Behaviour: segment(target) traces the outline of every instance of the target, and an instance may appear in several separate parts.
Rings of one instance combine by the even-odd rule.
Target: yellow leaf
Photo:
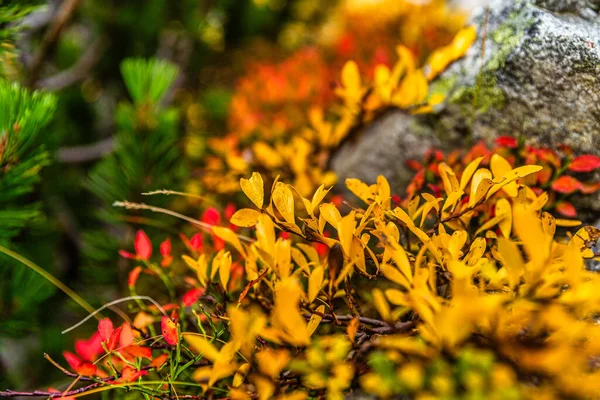
[[[274,149],[269,145],[263,142],[255,142],[252,146],[253,153],[256,158],[257,162],[263,165],[269,169],[273,170],[283,165],[284,161],[282,157],[278,151]]]
[[[323,283],[324,271],[322,266],[319,266],[314,269],[310,275],[308,285],[308,297],[309,303],[312,303],[317,296],[320,290],[322,283]]]
[[[382,263],[380,266],[381,271],[386,278],[395,283],[405,288],[409,288],[412,286],[408,280],[398,269],[394,268],[388,264]]]
[[[272,196],[272,199],[275,206],[287,222],[295,225],[294,210],[294,200],[292,192],[286,184],[279,182],[276,183]]]
[[[477,169],[480,163],[484,158],[484,156],[481,156],[470,162],[465,169],[461,177],[460,184],[460,188],[463,192],[466,187],[468,183]]]
[[[451,44],[452,48],[453,54],[452,53],[453,60],[456,60],[464,55],[467,51],[472,45],[476,39],[477,33],[475,26],[470,26],[462,29],[456,34]]]
[[[385,294],[390,303],[401,306],[409,306],[409,303],[406,298],[406,294],[403,292],[399,290],[395,289],[386,289]]]
[[[471,245],[468,253],[465,257],[463,261],[469,266],[474,266],[484,254],[486,249],[486,239],[480,237],[475,239]]]
[[[438,165],[438,170],[443,182],[444,189],[447,195],[449,195],[453,192],[457,191],[460,187],[458,180],[454,171],[445,163],[443,162]]]
[[[324,185],[321,185],[314,194],[312,200],[310,204],[310,210],[306,209],[312,217],[314,211],[319,205],[320,204],[331,189],[332,188],[326,189],[324,189]]]
[[[213,269],[218,268],[219,273],[220,281],[225,291],[227,291],[227,284],[229,280],[231,267],[231,254],[228,252],[221,253],[220,251],[213,261]]]
[[[351,247],[353,242],[354,232],[356,227],[355,212],[353,211],[346,216],[341,219],[337,226],[339,240],[343,250],[345,254],[349,257],[351,256]]]
[[[240,241],[236,234],[230,229],[226,227],[212,226],[212,230],[215,235],[233,246],[239,253],[245,257],[246,253],[240,242]]]
[[[313,335],[313,334],[316,330],[322,319],[321,315],[316,314],[312,314],[308,323],[307,328],[309,337]],[[323,314],[325,310],[325,305],[321,305],[315,310],[319,313]]]
[[[474,174],[471,183],[471,188],[469,202],[469,207],[473,207],[487,192],[487,189],[491,188],[492,182],[492,174],[489,170],[484,168],[479,168]]]
[[[256,357],[260,371],[267,376],[274,380],[278,378],[281,372],[288,364],[291,358],[288,350],[284,349],[280,349],[274,350],[266,349],[257,353],[255,357]]]
[[[214,363],[217,359],[219,355],[218,349],[211,343],[199,335],[195,335],[186,333],[183,333],[182,335],[187,343],[188,343],[191,349],[200,354],[205,358]]]
[[[353,343],[355,343],[355,338],[358,331],[359,325],[360,327],[360,322],[358,318],[354,317],[349,323],[347,327],[347,333],[349,340]]]
[[[497,154],[493,154],[490,161],[490,167],[495,179],[501,178],[512,170],[512,166],[510,164],[506,159],[501,156]],[[518,187],[516,182],[510,182],[503,187],[504,192],[511,197],[517,197],[518,193]]]
[[[574,227],[579,226],[583,223],[581,221],[575,220],[557,219],[555,220],[556,226],[565,227]]]
[[[291,240],[278,239],[275,245],[275,250],[274,254],[275,262],[275,268],[279,275],[281,279],[285,279],[290,275],[291,267]]]
[[[243,363],[239,368],[235,374],[233,379],[232,386],[234,387],[238,387],[243,383],[246,376],[247,375],[250,368],[250,363]]]
[[[261,210],[263,205],[264,199],[264,186],[262,177],[258,172],[253,172],[249,179],[241,178],[240,183],[242,190],[251,201]]]
[[[251,227],[257,224],[258,218],[261,214],[261,213],[255,210],[246,208],[245,209],[241,209],[235,212],[231,218],[230,221],[232,224],[240,227]]]
[[[270,255],[274,255],[275,237],[275,230],[274,225],[272,220],[269,216],[265,214],[261,214],[258,218],[258,222],[256,226],[256,235],[259,246],[262,250]]]
[[[341,215],[339,211],[334,204],[330,203],[320,204],[320,217],[323,217],[325,221],[329,223],[332,227],[337,228],[338,224],[342,219]]]
[[[377,289],[373,289],[373,295],[374,303],[375,307],[381,316],[385,320],[389,320],[390,314],[390,307],[382,291],[376,288]]]
[[[498,251],[502,257],[502,261],[507,273],[510,287],[515,288],[519,282],[520,278],[523,274],[525,269],[525,264],[523,260],[519,249],[514,242],[507,239],[499,238],[498,241]]]
[[[494,179],[494,184],[488,192],[487,191],[486,200],[490,198],[494,194],[505,186],[518,179],[523,178],[529,175],[540,171],[543,167],[535,165],[526,165],[514,169],[506,173],[499,179]]]
[[[496,216],[503,216],[502,220],[500,221],[498,225],[503,236],[508,239],[510,237],[512,228],[512,212],[510,202],[505,198],[500,198],[496,203],[495,208],[495,212]]]
[[[363,182],[357,179],[346,179],[345,183],[348,189],[354,194],[366,203],[373,199],[373,194],[370,187]]]
[[[541,218],[542,224],[542,228],[543,230],[548,236],[553,237],[556,231],[556,221],[554,217],[550,214],[546,212],[542,212]]]

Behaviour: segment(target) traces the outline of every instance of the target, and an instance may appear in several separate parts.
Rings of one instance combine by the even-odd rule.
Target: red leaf
[[[164,315],[161,320],[161,330],[166,342],[170,345],[177,345],[179,341],[178,334],[177,326],[171,319]]]
[[[120,334],[119,341],[119,347],[123,348],[132,345],[134,342],[134,336],[133,331],[130,325],[124,322],[121,326],[122,329]]]
[[[63,351],[63,356],[71,368],[76,371],[78,367],[82,364],[83,361],[76,355],[70,352],[66,351]]]
[[[170,238],[166,238],[160,245],[160,252],[163,257],[170,255],[171,251],[171,243]]]
[[[422,164],[418,161],[414,159],[410,159],[406,161],[406,166],[416,172],[417,171],[418,171],[422,168]]]
[[[577,172],[589,172],[594,170],[600,167],[600,158],[596,156],[592,155],[583,155],[575,158],[568,167],[569,170]]]
[[[190,243],[193,249],[197,251],[198,250],[202,249],[203,245],[203,239],[201,234],[199,233],[195,233],[190,240]]]
[[[600,182],[596,183],[584,183],[582,184],[582,188],[580,189],[581,193],[586,194],[590,194],[594,193],[600,189]]]
[[[75,348],[76,352],[83,360],[92,362],[96,360],[98,356],[104,353],[104,351],[101,345],[102,339],[99,333],[95,332],[89,340],[79,339],[75,341]]]
[[[137,256],[134,254],[124,250],[119,250],[118,252],[122,257],[130,259],[137,259]]]
[[[137,255],[140,259],[144,260],[148,260],[152,254],[152,245],[149,238],[143,230],[139,230],[136,235],[134,246]]]
[[[121,372],[121,377],[115,382],[122,383],[128,383],[133,382],[137,380],[142,376],[147,375],[148,372],[144,370],[145,371],[138,371],[138,370],[134,368],[129,366],[125,366]]]
[[[121,332],[123,328],[123,326],[119,326],[118,328],[114,330],[110,336],[110,337],[106,344],[108,351],[112,351],[116,348],[120,338]]]
[[[228,221],[230,220],[233,215],[236,211],[237,210],[235,205],[232,203],[228,203],[224,210],[224,218]]]
[[[575,208],[572,203],[565,201],[560,201],[556,206],[556,208],[557,212],[566,217],[571,218],[576,218],[577,216],[577,212]]]
[[[76,369],[76,373],[83,376],[92,376],[96,374],[97,368],[94,364],[88,362],[84,362]]]
[[[142,266],[138,266],[131,270],[128,277],[128,285],[131,287],[135,286],[136,283],[142,270]]]
[[[557,192],[566,194],[570,194],[582,188],[582,183],[574,177],[566,175],[563,175],[553,182],[551,186],[552,189]]]
[[[185,293],[182,300],[183,304],[187,307],[188,307],[196,303],[200,296],[203,294],[204,290],[200,288],[194,288]]]
[[[98,326],[98,332],[100,336],[103,341],[108,341],[113,333],[114,329],[112,321],[108,318],[103,318],[105,319],[100,320]]]
[[[504,147],[513,149],[518,147],[518,142],[516,138],[509,136],[502,136],[495,139],[495,141],[496,145],[500,147]]]
[[[220,215],[218,210],[214,208],[211,207],[206,210],[202,216],[201,220],[206,223],[210,225],[218,225],[220,222]]]
[[[164,353],[160,355],[153,360],[152,361],[150,365],[155,368],[158,368],[162,366],[167,360],[169,356],[167,353]]]
[[[560,168],[561,163],[560,159],[558,155],[554,150],[546,148],[540,148],[538,149],[534,149],[535,154],[536,154],[539,159],[545,161],[550,164],[556,167],[556,168]]]
[[[146,358],[150,360],[152,359],[152,352],[151,348],[147,347],[144,347],[136,345],[131,345],[124,348],[123,351],[124,352],[129,355],[136,358]]]

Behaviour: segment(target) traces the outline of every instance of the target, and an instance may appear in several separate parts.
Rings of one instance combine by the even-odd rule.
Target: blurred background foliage
[[[220,150],[230,151],[231,140],[289,134],[307,123],[306,109],[314,104],[326,107],[331,101],[342,64],[353,57],[368,77],[376,63],[392,64],[395,45],[403,42],[422,62],[433,49],[448,43],[465,21],[463,16],[448,9],[444,0],[433,0],[422,6],[407,1],[229,0],[0,0],[0,244],[20,253],[53,274],[96,307],[118,297],[125,289],[128,263],[117,255],[118,248],[130,248],[135,230],[141,227],[158,241],[187,229],[169,218],[112,208],[114,200],[146,201],[142,193],[160,189],[180,190],[204,196],[206,188],[218,192],[206,200],[155,195],[151,202],[199,217],[207,203],[227,204],[232,185],[217,172],[217,186],[209,173],[225,167]],[[42,351],[56,358],[73,338],[59,332],[86,314],[39,275],[3,255],[0,259],[0,387],[39,388],[62,379],[60,372],[41,361]],[[243,159],[247,153],[236,143],[234,151]],[[237,186],[238,175],[229,177]],[[40,88],[45,94],[30,94]]]

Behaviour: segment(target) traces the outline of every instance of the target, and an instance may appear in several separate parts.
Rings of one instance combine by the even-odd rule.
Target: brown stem
[[[70,19],[82,0],[65,0],[61,5],[53,19],[52,23],[41,41],[40,46],[32,61],[26,86],[33,87],[39,76],[45,59],[49,52],[53,49],[57,42],[63,29]]]

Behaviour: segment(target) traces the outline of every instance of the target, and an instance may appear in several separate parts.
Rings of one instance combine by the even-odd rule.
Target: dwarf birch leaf
[[[355,338],[358,331],[359,325],[360,327],[360,322],[358,318],[354,317],[349,323],[347,327],[347,333],[349,340],[353,343],[355,343]]]
[[[465,169],[461,177],[460,184],[460,188],[463,192],[466,187],[468,183],[477,169],[479,165],[484,158],[485,157],[481,156],[470,162]]]
[[[169,345],[173,346],[178,344],[179,342],[178,329],[176,324],[167,316],[163,316],[161,319],[161,328],[162,334],[165,340]]]
[[[373,298],[375,307],[381,316],[385,320],[389,320],[390,314],[390,307],[383,293],[380,289],[373,289]]]
[[[307,325],[308,337],[312,336],[315,331],[322,320],[321,316],[317,314],[313,314],[310,318],[310,319]],[[325,310],[325,305],[321,305],[315,310],[319,313],[323,314]]]
[[[503,177],[512,170],[512,167],[508,161],[504,158],[498,154],[493,154],[490,161],[490,167],[495,179],[501,178]],[[504,192],[511,197],[516,197],[518,194],[518,187],[515,181],[508,183],[503,187]]]
[[[239,210],[234,213],[230,220],[231,224],[241,227],[252,227],[258,223],[258,217],[262,214],[258,211],[251,209],[245,208]]]
[[[292,192],[286,184],[278,182],[275,186],[272,196],[273,203],[277,209],[281,214],[283,216],[284,220],[291,224],[295,224],[294,211],[294,200]]]
[[[246,253],[240,242],[240,241],[236,234],[230,229],[226,227],[212,226],[212,230],[215,235],[226,242],[232,245],[239,253],[245,257]]]
[[[505,198],[500,198],[497,202],[495,208],[495,212],[496,216],[503,216],[502,220],[498,224],[499,228],[502,234],[505,238],[509,238],[511,234],[512,226],[512,212],[510,202]]]
[[[518,179],[523,178],[531,174],[538,172],[544,168],[536,165],[526,165],[514,169],[505,174],[501,177],[502,181],[499,182],[494,178],[495,183],[492,188],[488,191],[486,196],[486,200],[490,198],[494,194],[501,189],[506,185]]]
[[[253,172],[249,179],[241,178],[240,183],[242,190],[251,201],[261,210],[263,205],[264,199],[264,185],[262,177],[259,173]]]
[[[318,267],[314,269],[310,275],[308,285],[308,297],[309,303],[312,303],[317,296],[320,290],[323,280],[324,275],[324,271],[322,266],[318,266]]]
[[[202,337],[198,335],[184,334],[184,339],[192,349],[199,354],[203,355],[203,357],[210,361],[214,363],[217,359],[219,355],[218,349],[211,343]]]

